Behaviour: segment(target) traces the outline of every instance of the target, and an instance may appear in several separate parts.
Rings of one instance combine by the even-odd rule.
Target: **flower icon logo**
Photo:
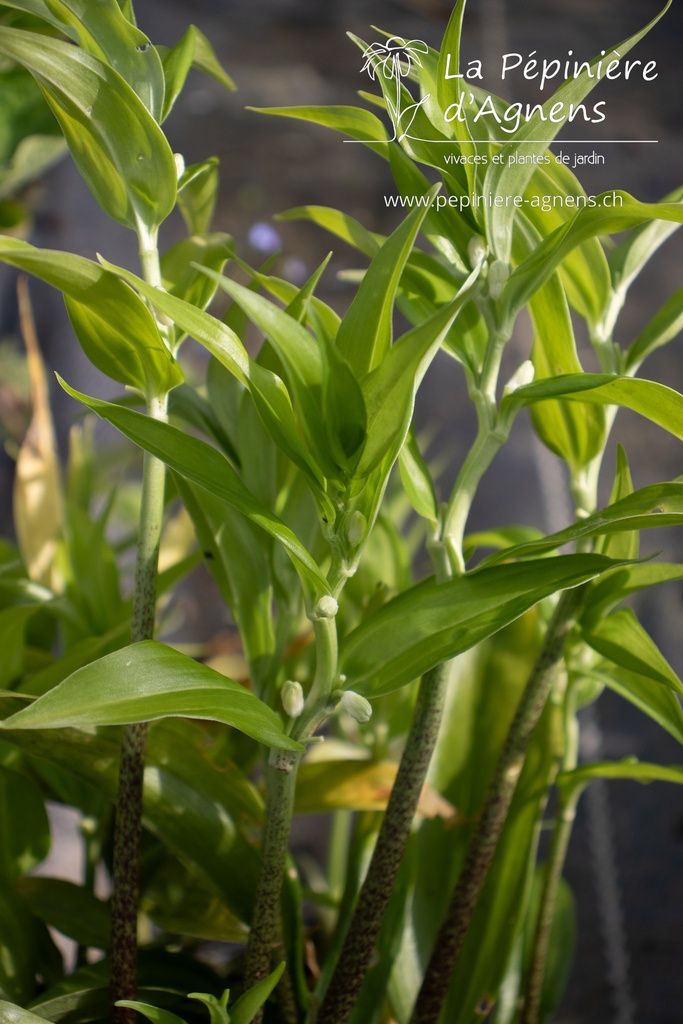
[[[401,80],[409,75],[413,66],[423,67],[421,57],[429,53],[429,48],[424,41],[415,39],[408,41],[398,36],[391,36],[383,42],[374,42],[366,48],[363,54],[365,61],[360,73],[367,72],[374,81],[380,76],[387,80],[393,79],[396,84],[396,97],[395,104],[386,96],[386,101],[394,126],[395,133],[394,138],[400,141],[407,136],[411,124],[419,107],[428,100],[428,95],[419,101],[402,108],[402,100],[403,88]],[[398,137],[398,132],[402,118],[409,112],[413,112],[409,124]]]

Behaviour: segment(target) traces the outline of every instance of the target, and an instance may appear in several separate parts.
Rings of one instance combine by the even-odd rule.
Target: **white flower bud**
[[[179,153],[173,153],[176,169],[177,174],[177,178],[179,181],[185,171],[186,167],[184,157]]]
[[[503,390],[503,397],[511,394],[519,388],[533,382],[535,374],[535,369],[531,360],[525,360],[518,368],[506,384]]]
[[[470,240],[468,247],[468,256],[471,268],[474,269],[482,263],[486,256],[487,248],[485,240],[480,235],[475,235]]]
[[[349,516],[346,525],[346,536],[349,544],[355,548],[360,544],[364,537],[367,525],[366,517],[358,510],[354,510]]]
[[[372,715],[372,707],[368,700],[351,690],[345,690],[341,697],[341,704],[345,712],[356,721],[360,723],[365,723],[369,721]]]
[[[318,619],[331,619],[336,616],[338,609],[338,602],[332,595],[324,595],[317,603],[314,609],[314,617]]]
[[[302,686],[298,681],[288,680],[283,684],[281,691],[281,698],[283,707],[287,715],[292,718],[298,718],[302,713],[304,709],[304,695]]]
[[[508,279],[510,271],[508,265],[502,261],[496,260],[490,265],[488,273],[488,280],[489,294],[494,300],[498,300],[501,296],[504,286]]]

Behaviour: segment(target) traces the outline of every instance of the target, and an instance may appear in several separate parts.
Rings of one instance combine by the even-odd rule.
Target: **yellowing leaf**
[[[55,556],[61,532],[63,505],[61,477],[53,422],[50,408],[46,372],[39,347],[32,316],[26,278],[20,278],[18,288],[22,332],[26,346],[32,405],[32,419],[18,455],[13,497],[15,526],[20,549],[30,578],[39,583],[58,590],[60,582],[55,566]]]

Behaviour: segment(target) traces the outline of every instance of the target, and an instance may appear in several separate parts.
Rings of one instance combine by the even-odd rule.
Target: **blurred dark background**
[[[299,222],[273,223],[273,214],[303,204],[331,205],[348,212],[372,230],[388,232],[401,215],[386,208],[383,196],[394,192],[385,162],[322,128],[245,111],[246,106],[356,103],[356,89],[367,87],[359,51],[344,33],[349,30],[370,41],[373,26],[438,47],[453,3],[436,0],[136,0],[137,20],[154,41],[173,46],[191,20],[208,36],[239,89],[233,94],[195,72],[167,125],[172,144],[191,163],[213,154],[221,157],[222,185],[216,228],[233,234],[244,257],[255,264],[272,243],[285,251],[277,272],[301,283],[332,247],[335,251],[322,295],[342,311],[352,292],[335,274],[363,261],[313,227]],[[683,871],[683,797],[672,787],[614,783],[583,806],[570,851],[568,877],[578,896],[579,944],[575,966],[557,1024],[679,1024],[683,1019]],[[656,201],[683,181],[681,54],[683,50],[683,8],[677,4],[639,47],[635,56],[659,63],[656,81],[603,82],[594,97],[606,100],[606,122],[589,128],[606,164],[577,171],[588,193],[621,187],[644,201]],[[498,92],[500,54],[511,51],[563,58],[569,48],[583,61],[631,34],[659,11],[659,2],[637,0],[470,0],[465,29],[465,58],[481,58],[490,73],[484,85]],[[527,422],[521,419],[503,453],[486,477],[473,514],[478,527],[516,520],[558,530],[571,516],[560,463],[534,440]],[[46,179],[38,206],[33,242],[135,266],[137,257],[134,237],[104,218],[67,158]],[[681,762],[676,742],[618,698],[606,696],[586,727],[590,757],[620,758],[629,754],[666,763]],[[434,425],[457,466],[472,437],[474,428],[459,368],[444,358],[429,375],[416,412],[421,425]],[[86,362],[72,337],[59,296],[36,284],[31,286],[40,336],[48,361],[75,386],[92,394],[115,393]],[[626,444],[637,487],[683,472],[680,443],[623,412],[614,435]],[[621,325],[621,341],[630,341],[681,282],[681,240],[675,236],[659,254],[634,291]],[[681,593],[673,584],[651,593],[644,623],[680,673]],[[644,375],[683,390],[680,343],[675,341],[648,360]],[[0,336],[16,333],[12,274],[1,271]],[[522,321],[506,356],[510,372],[529,354],[530,330]],[[683,556],[681,537],[658,533],[644,542],[650,552],[665,547],[669,560]],[[2,527],[9,530],[10,459],[2,463]],[[62,443],[75,406],[55,394]],[[599,139],[659,139],[658,145],[599,145]],[[507,98],[536,102],[538,93],[513,87]],[[179,219],[166,227],[166,244],[182,233]],[[603,487],[609,491],[609,459]]]

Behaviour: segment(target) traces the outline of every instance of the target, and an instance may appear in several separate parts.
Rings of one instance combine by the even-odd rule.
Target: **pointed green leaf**
[[[619,233],[644,221],[658,219],[679,224],[683,222],[683,203],[666,203],[652,204],[640,203],[627,193],[618,190],[614,190],[595,197],[595,205],[589,204],[580,209],[573,218],[546,238],[512,273],[503,291],[502,302],[506,316],[511,317],[520,309],[557,268],[564,258],[581,243],[595,236]]]
[[[673,0],[668,0],[662,11],[641,30],[616,45],[605,58],[603,50],[576,78],[567,79],[543,105],[543,117],[534,117],[522,125],[515,133],[513,139],[501,149],[502,163],[490,165],[484,184],[484,191],[499,195],[522,195],[534,172],[534,164],[531,157],[542,155],[548,147],[548,140],[553,140],[561,129],[564,121],[550,119],[550,111],[554,104],[561,103],[578,105],[598,83],[596,68],[599,62],[611,59],[616,56],[623,57],[647,34],[669,9]],[[487,236],[498,258],[509,262],[512,233],[512,220],[516,212],[514,207],[492,205],[486,208]],[[518,153],[524,153],[527,159],[524,163],[514,163],[509,159]]]
[[[36,917],[84,946],[105,950],[109,949],[109,909],[106,903],[96,897],[86,888],[58,878],[44,877],[28,877],[20,880],[16,887]]]
[[[665,766],[640,762],[635,758],[628,758],[618,762],[598,762],[581,766],[568,772],[563,772],[558,776],[557,785],[566,790],[585,785],[596,779],[632,780],[645,784],[656,781],[660,781],[683,784],[683,768],[679,766]]]
[[[85,396],[68,387],[60,378],[60,382],[67,392],[114,425],[138,445],[166,462],[168,466],[236,508],[281,543],[294,564],[307,592],[317,598],[329,592],[328,584],[312,557],[289,528],[259,503],[245,486],[225,458],[211,446],[169,425],[126,408]]]
[[[122,78],[105,64],[71,44],[23,30],[0,28],[0,52],[24,65],[35,77],[61,126],[77,167],[97,201],[113,219],[133,229],[154,232],[175,206],[177,173],[172,152],[164,135],[142,102]]]
[[[165,79],[165,98],[161,121],[166,119],[183,87],[190,69],[194,67],[208,74],[231,91],[237,87],[221,66],[209,41],[194,25],[190,25],[178,43],[170,50],[162,49],[163,71]]]
[[[210,1019],[210,1024],[231,1024],[231,1020],[230,1015],[227,1010],[227,1003],[229,995],[229,990],[225,991],[223,999],[220,1001],[213,995],[205,993],[192,993],[188,994],[188,998],[194,999],[199,1001],[205,1005],[209,1013]]]
[[[683,684],[640,623],[631,609],[622,609],[594,623],[589,630],[583,630],[583,636],[587,643],[602,656],[627,669],[665,685],[683,698]]]
[[[153,317],[144,302],[114,274],[108,272],[96,263],[74,254],[53,250],[41,250],[23,241],[2,237],[0,241],[0,259],[34,275],[62,292],[77,336],[87,356],[96,367],[113,379],[146,392],[162,393],[182,382],[182,372],[163,342]]]
[[[43,0],[56,22],[68,33],[76,38],[83,49],[111,67],[123,78],[138,96],[156,121],[160,120],[164,97],[164,79],[161,61],[157,52],[146,35],[129,22],[123,14],[116,0],[100,0],[94,5],[91,0]]]
[[[178,207],[191,235],[206,233],[211,225],[217,199],[219,184],[219,161],[217,157],[211,157],[205,161],[186,168],[178,183]]]
[[[399,466],[402,482],[413,507],[420,516],[435,524],[438,520],[438,504],[432,477],[420,451],[417,439],[411,430],[399,454]]]
[[[532,297],[529,306],[534,332],[533,360],[537,381],[562,374],[581,374],[582,368],[577,355],[572,323],[563,288],[557,275],[553,275]],[[601,451],[604,442],[605,420],[604,411],[600,408],[577,408],[566,402],[551,401],[532,405],[532,417],[535,429],[548,448],[569,464],[574,470],[582,468]]]
[[[285,736],[278,716],[244,687],[156,641],[143,641],[109,655],[80,669],[27,708],[5,720],[3,727],[13,729],[36,729],[128,724],[168,717],[185,717],[221,721],[266,744],[287,749],[298,749],[299,745]]]
[[[291,220],[302,219],[311,221],[365,254],[371,259],[379,252],[380,245],[375,236],[358,221],[346,214],[333,208],[321,206],[306,206],[290,209],[277,215],[275,219],[280,220]]]
[[[583,373],[545,379],[519,388],[501,401],[501,413],[505,415],[516,408],[549,398],[562,398],[599,405],[616,405],[631,409],[660,426],[678,438],[683,440],[683,395],[657,382],[625,376]]]
[[[255,985],[241,996],[230,1010],[231,1024],[251,1024],[258,1012],[278,983],[285,969],[284,961],[265,979]]]
[[[369,143],[371,148],[383,153],[385,146],[376,144],[386,143],[387,135],[381,121],[373,114],[361,108],[346,106],[312,106],[303,106],[263,108],[250,107],[246,108],[256,112],[270,115],[281,116],[307,121],[327,127],[351,136],[353,140]]]
[[[3,1024],[45,1024],[45,1019],[36,1015],[31,1012],[20,1007],[14,1004],[0,999],[0,1019]]]
[[[367,440],[356,472],[357,476],[368,475],[391,452],[391,465],[397,456],[410,424],[416,391],[429,364],[438,350],[459,312],[468,301],[479,271],[475,270],[471,274],[453,300],[441,308],[429,319],[404,335],[386,352],[381,363],[361,382],[367,413]]]
[[[631,284],[661,245],[678,229],[679,224],[656,221],[643,224],[635,228],[626,239],[613,249],[609,257],[609,263],[613,286],[616,292],[622,296],[627,292]],[[683,185],[661,200],[666,203],[679,202],[683,199]]]
[[[665,303],[627,351],[626,368],[633,373],[649,354],[678,336],[683,329],[683,288],[681,288]]]
[[[198,309],[185,301],[147,284],[135,275],[123,269],[102,261],[105,266],[131,284],[160,310],[170,316],[179,327],[198,341],[250,391],[266,428],[277,444],[306,474],[318,501],[324,501],[321,472],[305,445],[298,429],[289,394],[282,380],[274,373],[249,357],[242,343],[232,329],[206,312]],[[325,510],[330,521],[334,521],[334,507],[328,501]]]
[[[586,679],[607,687],[635,706],[673,736],[679,743],[683,744],[683,712],[679,698],[669,687],[648,677],[617,665],[610,661],[604,661],[599,663],[596,669],[581,673]]]
[[[348,311],[343,318],[336,339],[337,346],[350,365],[357,379],[361,381],[373,370],[382,364],[390,348],[393,336],[392,323],[393,307],[399,282],[419,230],[425,218],[429,203],[410,213],[382,246],[370,265]],[[431,198],[438,190],[435,186],[430,193]]]
[[[514,558],[535,557],[580,539],[625,531],[646,529],[683,523],[683,483],[672,482],[654,485],[641,489],[563,530],[540,540],[514,546],[486,559],[487,565]]]
[[[636,561],[639,555],[639,534],[635,531],[608,535],[597,540],[594,547],[595,551],[613,558],[626,561]],[[621,499],[629,496],[634,490],[627,456],[622,446],[617,444],[617,461],[614,484],[608,504],[613,504]]]
[[[135,1010],[154,1024],[187,1024],[186,1021],[170,1011],[158,1008],[149,1004],[130,1000],[118,1000],[115,1005],[119,1007],[126,1007]]]
[[[614,566],[612,561],[596,555],[568,555],[536,562],[502,566],[474,572],[439,585],[431,578],[411,588],[391,601],[349,634],[341,645],[340,670],[346,674],[349,687],[371,697],[377,697],[410,682],[441,661],[448,660],[501,629],[550,593],[580,585]]]

